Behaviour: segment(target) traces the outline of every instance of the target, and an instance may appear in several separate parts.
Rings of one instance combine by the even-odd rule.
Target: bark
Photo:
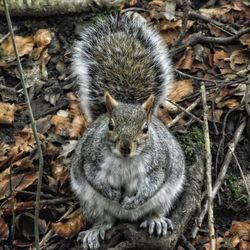
[[[176,204],[176,208],[172,211],[172,215],[170,217],[174,225],[174,230],[165,237],[160,238],[155,236],[149,237],[145,230],[138,230],[138,225],[125,223],[119,225],[115,227],[107,234],[105,243],[102,247],[103,250],[143,250],[160,250],[173,249],[175,246],[178,240],[186,230],[188,223],[194,216],[195,211],[197,210],[201,201],[201,187],[203,183],[204,175],[204,166],[202,157],[197,157],[197,160],[195,164],[187,167],[187,179],[183,194]]]
[[[55,14],[76,13],[91,11],[93,11],[104,8],[117,7],[121,4],[125,2],[125,0],[28,0],[8,0],[8,4],[11,16],[46,16]],[[4,15],[4,10],[3,1],[0,1],[0,15]]]

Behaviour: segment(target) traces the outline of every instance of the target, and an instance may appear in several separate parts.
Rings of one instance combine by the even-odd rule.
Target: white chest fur
[[[111,186],[116,189],[124,189],[126,196],[132,196],[138,190],[139,186],[145,175],[145,163],[140,157],[135,157],[127,159],[117,158],[110,154],[108,154],[105,159],[101,166],[100,177],[105,178],[109,184]]]

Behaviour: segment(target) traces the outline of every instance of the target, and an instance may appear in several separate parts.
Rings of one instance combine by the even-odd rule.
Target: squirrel
[[[71,176],[71,185],[89,222],[94,226],[88,230],[80,232],[78,238],[84,249],[98,249],[105,237],[106,231],[112,228],[117,220],[142,221],[140,228],[147,228],[149,234],[155,234],[159,236],[165,236],[173,227],[171,220],[165,217],[181,192],[185,179],[185,161],[183,152],[175,137],[157,117],[157,109],[171,91],[173,78],[171,62],[166,44],[161,37],[155,30],[140,19],[126,15],[116,14],[100,20],[95,24],[85,29],[81,32],[79,40],[75,42],[72,55],[72,70],[80,85],[80,100],[90,124],[78,142],[72,159]]]

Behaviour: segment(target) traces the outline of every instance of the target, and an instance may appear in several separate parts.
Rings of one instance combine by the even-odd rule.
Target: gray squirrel
[[[72,56],[72,70],[80,86],[80,98],[85,114],[91,123],[79,140],[72,159],[71,178],[72,188],[79,199],[81,207],[87,218],[94,226],[90,229],[79,233],[78,240],[81,241],[83,249],[100,249],[100,241],[105,239],[105,232],[111,228],[118,219],[132,221],[142,221],[140,227],[147,228],[149,234],[155,234],[159,236],[165,236],[168,230],[173,228],[171,220],[165,217],[182,190],[185,179],[185,161],[181,147],[173,135],[156,116],[158,107],[170,93],[172,85],[172,66],[165,43],[156,31],[138,18],[118,14],[110,16],[100,20],[94,25],[83,30],[78,41],[74,45]]]

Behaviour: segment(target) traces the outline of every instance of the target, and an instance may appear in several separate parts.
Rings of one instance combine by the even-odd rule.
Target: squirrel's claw
[[[85,231],[79,232],[77,240],[78,244],[81,244],[82,242],[82,248],[85,250],[95,250],[100,248],[100,239],[104,240],[106,231],[107,230],[111,227],[108,226],[99,226]]]
[[[168,230],[173,231],[173,225],[171,220],[167,218],[163,217],[159,217],[161,218],[152,218],[145,220],[142,224],[141,222],[140,228],[148,228],[148,232],[151,236],[154,233],[159,236],[164,236],[166,235]]]

